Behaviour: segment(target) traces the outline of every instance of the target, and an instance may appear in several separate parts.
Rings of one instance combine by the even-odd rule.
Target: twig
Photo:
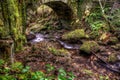
[[[103,15],[104,13],[105,12],[101,2],[101,0],[99,0],[99,2]]]

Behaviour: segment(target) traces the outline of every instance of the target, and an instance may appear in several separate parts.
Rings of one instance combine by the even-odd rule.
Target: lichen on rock
[[[99,45],[94,41],[85,41],[82,45],[81,44],[80,51],[82,51],[89,54],[92,52],[97,52],[99,49]]]

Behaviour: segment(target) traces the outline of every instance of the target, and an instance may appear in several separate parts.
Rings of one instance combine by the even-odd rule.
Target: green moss
[[[111,53],[113,54],[109,55],[108,60],[109,62],[113,62],[117,60],[117,55],[115,53]]]
[[[84,30],[82,29],[77,29],[68,33],[65,33],[62,37],[63,40],[78,40],[82,38],[88,38],[88,35],[86,35]]]
[[[67,50],[63,49],[57,49],[53,47],[50,47],[49,50],[50,52],[57,56],[68,56],[69,54],[69,52]]]
[[[25,42],[23,41],[27,41],[23,39],[25,39],[25,35],[23,35],[24,31],[23,33],[22,24],[22,17],[20,15],[20,11],[18,7],[18,6],[17,2],[18,4],[17,0],[7,0],[8,5],[6,6],[8,9],[9,16],[10,26],[9,24],[10,33],[13,35],[10,35],[14,38],[15,46],[15,51],[19,51],[22,50],[23,46]]]
[[[80,50],[84,52],[89,53],[93,51],[95,52],[99,50],[99,45],[94,41],[87,41],[85,42],[81,45]]]
[[[0,38],[4,39],[2,38],[8,38],[9,36],[8,29],[5,27],[0,27]]]

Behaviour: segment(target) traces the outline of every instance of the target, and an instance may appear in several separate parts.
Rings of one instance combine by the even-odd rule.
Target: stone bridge
[[[71,7],[69,6],[68,1],[69,0],[38,0],[37,5],[37,7],[41,5],[46,5],[52,8],[53,10],[57,15],[60,19],[63,19],[67,21],[71,21],[73,17],[73,12]]]

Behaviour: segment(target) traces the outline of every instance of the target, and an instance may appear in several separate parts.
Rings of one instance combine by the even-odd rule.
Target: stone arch
[[[63,1],[60,0],[56,1],[49,1],[41,3],[39,6],[42,5],[46,5],[53,9],[53,11],[57,14],[58,18],[62,19],[68,22],[71,22],[73,17],[73,12],[70,6],[66,3]],[[37,6],[38,6],[38,5],[37,4]]]

